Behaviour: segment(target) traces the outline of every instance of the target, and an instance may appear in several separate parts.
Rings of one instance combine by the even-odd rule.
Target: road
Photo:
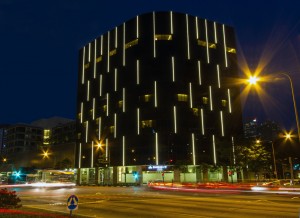
[[[21,199],[23,207],[42,209],[47,210],[48,213],[59,211],[68,215],[69,213],[66,206],[67,198],[74,193],[79,199],[78,210],[73,211],[73,217],[100,217],[107,218],[116,217],[129,218],[137,217],[146,218],[150,217],[161,218],[178,218],[182,217],[186,218],[201,217],[246,217],[273,217],[294,217],[299,217],[300,201],[300,197],[299,193],[284,193],[280,194],[268,193],[242,192],[230,193],[232,192],[204,192],[190,193],[159,191],[151,190],[146,187],[98,187],[79,186],[70,188],[14,188]]]

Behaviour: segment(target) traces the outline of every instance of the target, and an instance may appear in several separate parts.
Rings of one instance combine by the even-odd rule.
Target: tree
[[[271,165],[270,160],[271,162],[271,156],[270,152],[266,149],[264,145],[259,143],[245,143],[244,141],[244,145],[238,145],[235,147],[236,159],[236,163],[243,168],[247,168],[255,173],[257,173],[262,170],[265,170],[269,172],[270,170],[269,166]]]
[[[10,209],[15,208],[19,208],[23,205],[19,204],[21,201],[19,197],[18,198],[15,191],[10,191],[6,188],[0,190],[0,208]]]

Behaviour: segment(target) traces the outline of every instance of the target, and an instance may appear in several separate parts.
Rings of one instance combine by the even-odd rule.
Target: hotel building
[[[151,180],[161,179],[165,181],[212,181],[228,179],[228,166],[234,166],[234,143],[236,134],[242,131],[241,105],[239,99],[240,87],[232,85],[232,78],[238,77],[237,59],[234,29],[229,26],[183,13],[167,12],[153,12],[137,16],[112,29],[85,45],[79,52],[79,63],[76,128],[77,136],[75,166],[78,170],[78,184],[90,184],[145,183]]]

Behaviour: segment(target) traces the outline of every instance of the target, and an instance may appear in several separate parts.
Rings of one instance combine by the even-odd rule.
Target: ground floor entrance
[[[189,182],[193,183],[198,182],[238,182],[238,174],[228,167],[218,167],[187,165],[188,166],[177,167],[165,165],[160,166],[158,165],[144,165],[142,166],[119,166],[91,168],[82,168],[78,169],[77,174],[77,184],[80,185],[137,185],[146,184],[149,182]],[[239,175],[240,177],[243,175]]]

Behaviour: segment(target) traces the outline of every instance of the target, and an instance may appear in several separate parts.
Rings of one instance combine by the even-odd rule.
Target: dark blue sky
[[[78,56],[78,52],[81,47],[98,36],[129,19],[145,12],[158,11],[172,11],[186,13],[233,26],[236,31],[239,57],[244,57],[250,67],[254,70],[261,60],[266,63],[265,72],[274,72],[283,71],[290,72],[293,79],[298,109],[300,106],[300,2],[296,0],[284,1],[280,0],[266,1],[256,0],[248,1],[228,0],[224,1],[202,0],[133,0],[127,1],[83,0],[0,0],[0,7],[0,103],[0,123],[12,123],[23,122],[28,123],[37,119],[59,116],[74,119],[76,112],[76,95]],[[257,96],[249,97],[244,104],[245,117],[257,117],[261,122],[265,119],[272,119],[284,124],[288,128],[296,125],[288,81],[284,80],[274,80],[274,83],[265,86],[267,93],[271,93],[268,100],[259,101]]]

